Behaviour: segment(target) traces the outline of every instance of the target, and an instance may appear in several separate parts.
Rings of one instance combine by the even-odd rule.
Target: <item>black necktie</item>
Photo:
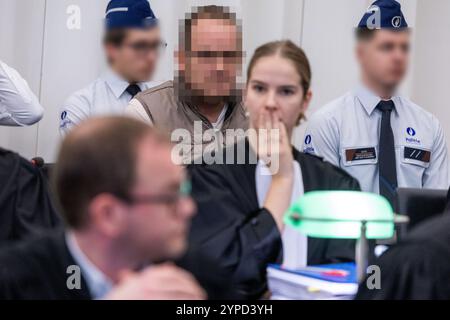
[[[130,84],[127,88],[126,90],[131,96],[133,98],[139,93],[142,91],[138,85],[136,84]]]
[[[394,203],[394,198],[397,186],[396,162],[394,137],[390,120],[392,112],[395,106],[392,100],[387,101],[382,101],[376,106],[382,113],[381,127],[379,145],[379,184],[380,194],[388,199],[392,206]]]

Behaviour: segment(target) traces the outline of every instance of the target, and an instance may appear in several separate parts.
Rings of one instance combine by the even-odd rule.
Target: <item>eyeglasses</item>
[[[141,55],[145,55],[151,52],[155,52],[159,54],[163,53],[167,47],[167,43],[164,41],[155,41],[151,42],[143,41],[137,41],[139,42],[125,44],[125,45],[133,50],[137,53]]]
[[[125,201],[132,205],[145,204],[155,204],[174,205],[178,204],[181,200],[190,197],[192,188],[191,182],[188,179],[180,184],[180,187],[177,193],[171,194],[153,195],[134,197],[130,197],[132,198]]]
[[[190,51],[186,53],[188,57],[193,57],[207,59],[215,59],[219,58],[230,59],[235,59],[235,60],[244,58],[243,57],[243,51]]]

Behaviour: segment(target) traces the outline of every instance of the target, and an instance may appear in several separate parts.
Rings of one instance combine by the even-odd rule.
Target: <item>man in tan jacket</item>
[[[198,8],[180,24],[180,39],[179,49],[176,53],[177,73],[174,81],[169,81],[161,85],[138,94],[130,103],[126,111],[127,114],[140,119],[157,127],[171,136],[173,142],[178,143],[187,148],[182,153],[184,159],[198,158],[200,148],[204,154],[205,147],[233,144],[235,139],[224,139],[227,130],[234,129],[248,129],[248,122],[242,102],[242,86],[236,81],[242,70],[242,35],[241,26],[234,13],[230,13],[228,7],[208,6]],[[195,149],[195,156],[190,152]]]

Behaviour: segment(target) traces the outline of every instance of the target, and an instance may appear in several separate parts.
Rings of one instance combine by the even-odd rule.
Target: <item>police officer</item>
[[[359,180],[363,191],[379,193],[384,196],[392,203],[397,187],[448,189],[449,184],[448,179],[448,158],[443,129],[434,116],[406,98],[397,94],[397,90],[407,71],[410,45],[410,32],[399,3],[393,0],[380,0],[374,2],[363,17],[356,30],[357,43],[356,51],[361,70],[361,83],[357,88],[325,106],[311,117],[304,144],[304,151],[321,156],[333,164],[342,168]]]
[[[35,124],[43,117],[44,110],[40,104],[38,99],[31,90],[27,83],[16,70],[10,67],[1,61],[0,62],[0,125],[11,126],[23,126]]]
[[[132,98],[138,93],[151,87],[149,81],[154,71],[159,55],[166,45],[161,39],[158,21],[147,0],[111,0],[108,5],[106,11],[104,43],[104,47],[109,65],[109,70],[102,76],[87,87],[73,94],[62,106],[60,112],[60,130],[63,135],[86,118],[93,116],[112,114],[121,114]]]

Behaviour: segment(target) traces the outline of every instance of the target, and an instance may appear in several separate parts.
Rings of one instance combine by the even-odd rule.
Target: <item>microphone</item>
[[[45,164],[45,162],[43,158],[39,157],[36,157],[31,160],[32,165],[38,168],[43,168]]]

